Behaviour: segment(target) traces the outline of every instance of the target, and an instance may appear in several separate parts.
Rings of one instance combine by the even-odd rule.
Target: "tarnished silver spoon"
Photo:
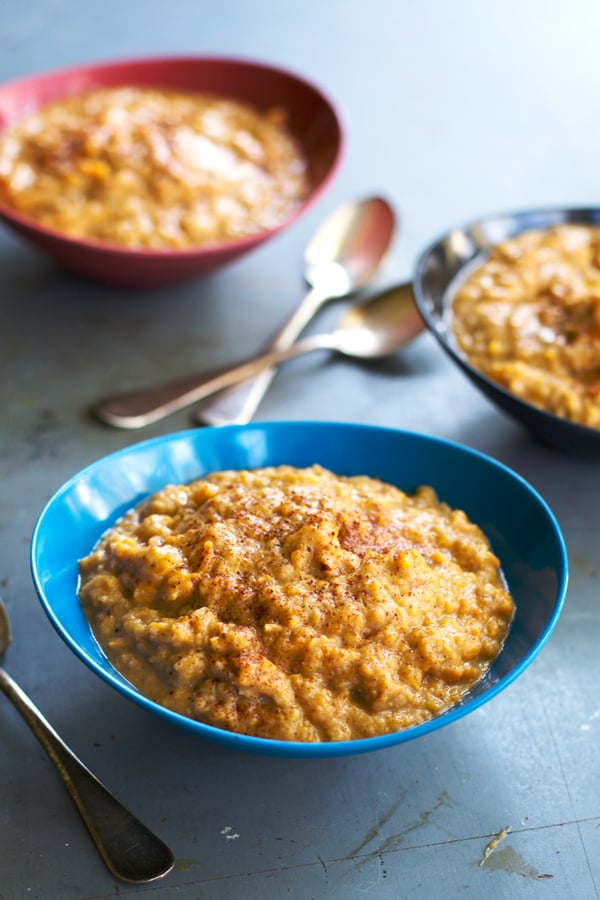
[[[145,883],[161,878],[173,868],[174,858],[170,849],[117,800],[72,752],[29,698],[9,675],[0,666],[0,689],[14,705],[40,742],[58,771],[84,822],[105,864],[114,876],[128,883]],[[0,662],[2,660],[11,640],[9,621],[5,606],[0,599]]]
[[[354,304],[343,315],[336,330],[329,333],[313,335],[300,340],[289,348],[265,353],[215,375],[199,374],[158,387],[125,393],[101,401],[95,409],[96,415],[103,421],[113,426],[132,429],[142,427],[198,401],[223,388],[240,382],[264,369],[305,353],[320,349],[334,350],[346,356],[364,359],[382,357],[393,353],[423,330],[425,325],[416,307],[410,284],[403,284],[387,290],[364,302]]]
[[[311,287],[290,317],[263,348],[263,352],[285,349],[291,345],[322,306],[331,300],[347,296],[363,288],[374,278],[389,247],[395,230],[396,218],[393,210],[387,201],[377,196],[354,202],[344,203],[332,212],[319,226],[306,247],[304,254],[304,278]],[[195,415],[200,424],[214,425],[241,424],[250,421],[273,378],[276,369],[270,367],[242,383],[219,393],[202,405]]]

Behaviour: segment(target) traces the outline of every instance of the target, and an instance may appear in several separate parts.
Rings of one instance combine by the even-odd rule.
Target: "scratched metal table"
[[[600,203],[600,89],[596,47],[600,10],[593,0],[484,2],[316,0],[222,0],[217,4],[183,0],[170,5],[144,0],[41,0],[29,4],[8,0],[0,6],[0,79],[90,59],[168,52],[235,53],[285,64],[323,84],[341,102],[349,127],[348,153],[336,184],[304,220],[266,247],[219,274],[172,289],[130,293],[72,279],[2,229],[0,233],[2,443],[1,450],[1,592],[12,616],[14,640],[6,665],[79,754],[121,799],[174,849],[176,869],[161,882],[134,889],[109,877],[49,761],[11,707],[0,697],[0,897],[4,900],[130,896],[226,898],[478,898],[595,898],[600,884],[600,535],[598,525],[600,465],[584,464],[544,448],[487,403],[448,362],[428,334],[388,362],[361,366],[320,354],[284,366],[258,413],[260,419],[305,418],[350,420],[403,427],[447,437],[485,451],[517,470],[545,496],[563,526],[570,556],[571,580],[564,614],[545,650],[525,675],[487,707],[425,739],[372,755],[323,761],[261,759],[224,751],[165,726],[118,696],[79,663],[52,630],[34,596],[28,568],[28,543],[36,517],[53,491],[78,468],[130,441],[189,426],[187,412],[135,435],[102,427],[86,411],[100,394],[224,362],[254,349],[302,295],[301,253],[318,220],[342,200],[384,192],[402,213],[402,229],[380,283],[405,278],[422,246],[448,226],[498,209]],[[511,829],[481,866],[486,845],[507,826]],[[313,329],[334,322],[340,306],[326,310]]]

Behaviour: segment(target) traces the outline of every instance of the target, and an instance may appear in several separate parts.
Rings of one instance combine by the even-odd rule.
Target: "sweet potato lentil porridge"
[[[472,365],[519,397],[554,414],[593,428],[600,428],[600,228],[576,225],[563,225],[544,230],[531,230],[496,246],[487,260],[468,277],[455,295],[452,306],[452,326],[458,345]]]
[[[431,718],[459,700],[480,679],[501,649],[513,616],[513,602],[503,583],[498,561],[481,531],[464,513],[439,502],[431,487],[422,487],[413,495],[369,477],[339,477],[318,466],[302,469],[285,466],[252,470],[218,472],[186,485],[170,485],[124,516],[80,564],[80,599],[98,640],[117,669],[145,695],[181,714],[224,729],[269,738],[315,742],[360,738],[399,730]]]
[[[240,102],[210,95],[177,93],[154,89],[127,87],[104,89],[57,102],[24,119],[0,135],[0,200],[42,224],[72,236],[136,247],[181,248],[243,237],[276,226],[304,197],[308,190],[307,166],[302,151],[286,128],[284,110],[276,108],[263,112]]]

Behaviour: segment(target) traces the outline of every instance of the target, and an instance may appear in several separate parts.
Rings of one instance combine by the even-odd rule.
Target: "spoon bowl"
[[[304,257],[304,277],[311,287],[291,316],[263,348],[263,352],[289,348],[316,313],[329,301],[349,295],[366,286],[375,276],[388,249],[395,229],[395,213],[385,199],[373,197],[361,201],[342,204],[322,222],[306,247]],[[251,419],[274,377],[275,369],[271,367],[243,383],[221,392],[200,407],[195,416],[200,423],[210,425],[243,424]]]
[[[317,350],[333,350],[351,358],[369,359],[387,356],[398,350],[423,330],[425,324],[415,304],[411,285],[401,284],[353,306],[344,313],[335,331],[306,337],[286,349],[268,351],[236,366],[208,376],[204,374],[187,377],[162,386],[119,394],[100,401],[94,411],[99,420],[116,427],[134,429],[153,423],[226,387],[239,383],[263,370],[300,355]]]

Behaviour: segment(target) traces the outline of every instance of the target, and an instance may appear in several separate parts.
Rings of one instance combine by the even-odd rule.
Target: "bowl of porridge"
[[[366,752],[412,740],[459,719],[506,689],[538,655],[556,624],[566,591],[567,563],[561,531],[545,501],[515,473],[473,450],[432,437],[374,426],[309,422],[275,422],[180,432],[135,444],[95,462],[67,482],[48,503],[36,525],[30,548],[33,578],[41,603],[58,633],[83,662],[104,681],[143,709],[201,738],[252,753],[296,757],[323,757]]]
[[[449,231],[425,250],[417,263],[413,285],[416,302],[427,326],[454,362],[489,399],[551,447],[595,460],[600,452],[600,209],[556,209],[519,212],[494,216]]]
[[[338,169],[344,143],[342,123],[334,104],[320,88],[295,73],[265,63],[233,58],[197,56],[127,60],[86,66],[30,76],[0,86],[0,215],[8,226],[73,272],[99,281],[136,287],[168,284],[214,270],[244,255],[297,220],[323,192]]]

